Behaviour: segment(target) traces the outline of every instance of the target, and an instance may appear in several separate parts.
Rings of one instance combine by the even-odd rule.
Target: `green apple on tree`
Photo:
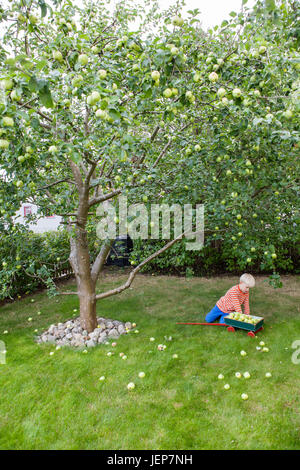
[[[107,75],[107,71],[103,69],[100,69],[98,72],[98,74],[99,78],[103,80],[106,79]]]
[[[225,97],[226,93],[227,93],[225,89],[222,87],[218,89],[217,94],[220,99],[223,99],[221,98]]]
[[[83,76],[79,74],[80,75],[76,75],[72,80],[72,86],[75,87],[79,87],[82,83],[84,80]]]
[[[233,88],[232,95],[235,98],[240,98],[242,96],[242,92],[239,88],[235,88],[234,90]]]
[[[156,81],[160,79],[160,72],[156,70],[155,70],[151,72],[151,76],[154,81]]]
[[[53,50],[52,56],[53,54],[53,59],[59,61],[60,63],[63,59],[62,53],[58,50],[54,51]]]
[[[182,26],[184,22],[183,18],[177,15],[172,19],[172,21],[173,25],[178,26]]]
[[[218,74],[215,72],[211,72],[213,73],[210,73],[208,77],[209,81],[211,81],[213,83],[217,82],[219,78]]]
[[[9,90],[13,88],[14,84],[12,80],[13,79],[7,78],[3,78],[5,79],[1,79],[0,84],[2,89],[5,91]]]
[[[2,119],[2,125],[5,127],[13,127],[14,125],[14,121],[11,117],[5,116]]]
[[[9,146],[10,142],[6,139],[0,139],[0,147],[1,149],[5,149],[5,150],[9,148]]]
[[[172,97],[172,90],[169,88],[168,88],[164,90],[163,93],[164,97],[168,98]]]
[[[88,56],[85,54],[80,54],[77,59],[79,64],[82,66],[84,66],[88,64],[89,60]]]

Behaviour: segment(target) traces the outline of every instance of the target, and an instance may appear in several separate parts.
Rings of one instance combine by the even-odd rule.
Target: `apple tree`
[[[69,260],[75,275],[77,291],[64,293],[79,296],[82,327],[90,332],[97,326],[96,303],[103,298],[120,293],[129,287],[138,271],[173,245],[180,237],[165,244],[140,262],[131,272],[125,284],[106,292],[96,293],[96,286],[113,241],[112,237],[103,240],[95,259],[91,259],[88,242],[89,226],[97,220],[96,211],[100,204],[115,206],[118,195],[125,194],[130,202],[204,203],[206,212],[205,229],[209,239],[221,237],[234,243],[233,250],[244,250],[252,245],[254,237],[259,238],[259,247],[272,242],[273,232],[278,230],[284,234],[296,217],[297,178],[295,149],[298,145],[297,122],[299,96],[296,19],[297,9],[295,2],[281,2],[279,9],[274,2],[258,3],[253,12],[244,5],[240,14],[232,13],[232,20],[207,33],[200,28],[197,10],[189,11],[184,19],[176,5],[163,13],[151,2],[140,4],[121,1],[111,13],[104,1],[86,1],[81,8],[71,1],[13,0],[7,9],[0,12],[4,31],[0,55],[1,104],[0,167],[7,181],[1,187],[2,223],[11,229],[13,225],[13,215],[20,202],[29,198],[37,204],[41,214],[49,212],[61,215],[69,233],[70,245]],[[274,253],[270,250],[270,262],[274,262]],[[133,22],[142,17],[139,25]],[[272,219],[277,210],[277,220]]]

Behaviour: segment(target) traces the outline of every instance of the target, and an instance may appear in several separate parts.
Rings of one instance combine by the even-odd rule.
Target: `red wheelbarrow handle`
[[[211,323],[203,322],[205,323],[188,322],[178,322],[175,324],[190,325],[198,325],[215,326],[228,326],[224,323]]]

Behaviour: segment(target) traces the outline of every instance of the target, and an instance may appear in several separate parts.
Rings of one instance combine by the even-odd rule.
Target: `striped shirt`
[[[239,285],[235,285],[227,291],[225,295],[219,299],[216,305],[221,311],[225,313],[236,312],[242,313],[242,304],[244,304],[244,313],[250,315],[249,300],[249,292],[245,293],[241,291]]]

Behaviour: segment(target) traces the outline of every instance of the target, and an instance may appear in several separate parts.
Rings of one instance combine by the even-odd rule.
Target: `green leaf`
[[[49,108],[53,108],[54,104],[52,98],[51,93],[48,87],[49,86],[44,86],[43,88],[39,90],[39,96],[42,103],[45,107]]]
[[[42,61],[37,62],[36,67],[36,69],[40,71],[41,70],[48,64],[48,61],[45,59],[40,60]]]
[[[16,113],[16,115],[20,116],[21,117],[27,121],[29,120],[29,118],[28,114],[20,110],[19,109]]]
[[[109,110],[109,115],[110,115],[112,119],[117,120],[119,120],[121,116],[119,112],[117,110],[113,109],[109,109],[108,112]]]
[[[46,16],[47,14],[47,6],[44,0],[39,0],[38,2],[41,9],[41,16],[42,18]]]
[[[29,81],[28,84],[29,89],[31,92],[35,92],[38,91],[38,82],[35,76],[32,76]]]
[[[82,158],[80,154],[76,152],[72,152],[70,156],[71,159],[74,163],[79,164],[82,160]]]
[[[32,118],[31,121],[31,125],[33,129],[38,130],[40,126],[39,119],[37,118]]]
[[[266,8],[268,11],[269,12],[271,12],[275,10],[276,8],[275,0],[265,0],[265,4]]]
[[[13,58],[9,58],[5,60],[5,64],[9,66],[14,66],[16,62],[17,61]]]

